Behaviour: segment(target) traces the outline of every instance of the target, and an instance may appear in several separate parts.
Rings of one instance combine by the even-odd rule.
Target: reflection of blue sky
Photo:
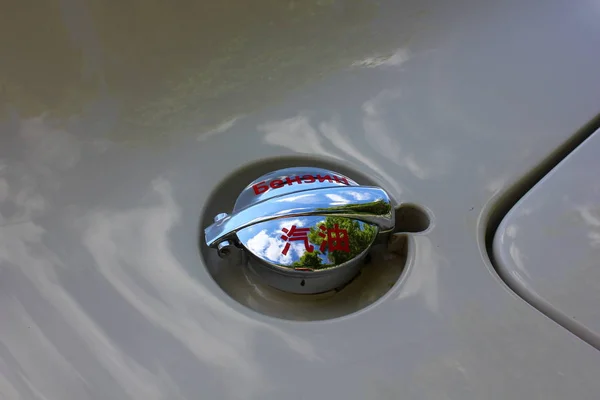
[[[343,190],[336,193],[331,193],[323,192],[323,195],[319,192],[314,193],[306,192],[300,192],[297,196],[289,195],[285,197],[275,198],[272,202],[283,203],[289,203],[293,205],[298,204],[309,204],[317,206],[324,201],[321,196],[325,197],[333,202],[327,201],[321,205],[323,206],[336,205],[344,205],[352,203],[354,201],[364,202],[369,200],[372,201],[378,198],[371,192],[356,190],[351,190],[347,187],[344,187]]]
[[[293,219],[289,219],[270,221],[254,225],[238,232],[238,237],[252,253],[271,262],[281,265],[289,265],[300,258],[305,252],[304,242],[298,241],[294,241],[290,242],[290,248],[287,254],[283,256],[282,252],[286,243],[281,237],[283,233],[282,228],[290,229],[294,225],[301,227],[317,228],[326,221],[323,217],[316,216]],[[324,264],[329,264],[326,249],[325,254],[318,253]],[[355,221],[359,224],[360,230],[364,230],[366,223],[359,221]],[[318,252],[319,248],[315,243],[311,243],[314,247],[314,252]]]
[[[306,217],[300,218],[270,221],[255,225],[238,232],[238,236],[250,251],[260,257],[281,265],[289,265],[302,256],[305,252],[304,242],[300,241],[291,241],[289,251],[285,256],[281,253],[287,243],[280,237],[285,233],[281,230],[285,228],[289,229],[293,226],[310,228],[317,227],[325,221],[322,217]],[[319,247],[312,243],[315,253]],[[321,255],[321,260],[326,261],[326,255]]]
[[[287,265],[292,263],[295,258],[301,257],[304,252],[304,245],[300,242],[290,242],[290,249],[286,255],[282,254],[286,242],[280,238],[282,232],[277,233],[278,230],[273,231],[270,235],[267,230],[262,230],[245,243],[249,250],[260,257],[279,264]]]
[[[302,194],[302,192],[301,192],[296,196],[288,196],[276,199],[275,201],[280,202],[292,203],[311,204],[314,202],[314,195],[310,194],[311,193],[306,194]]]
[[[326,197],[333,201],[332,205],[342,205],[349,204],[350,200],[345,197],[338,194],[326,194]],[[368,194],[366,198],[369,198]]]
[[[347,192],[347,194],[353,197],[353,199],[358,201],[367,200],[370,198],[370,195],[367,193],[355,191]]]

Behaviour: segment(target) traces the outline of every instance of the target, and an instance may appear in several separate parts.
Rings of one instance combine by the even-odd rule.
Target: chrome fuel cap
[[[215,217],[215,222],[205,229],[205,239],[208,246],[217,249],[222,257],[227,256],[234,246],[243,250],[248,256],[249,267],[269,285],[288,292],[309,294],[324,292],[341,287],[351,280],[359,271],[363,260],[378,235],[394,229],[394,211],[388,194],[381,188],[370,186],[362,186],[341,174],[318,168],[299,167],[279,170],[265,175],[250,183],[239,195],[231,214],[220,214]]]

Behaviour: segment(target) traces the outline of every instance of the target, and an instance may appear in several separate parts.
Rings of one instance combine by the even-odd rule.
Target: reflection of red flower
[[[303,241],[306,252],[313,253],[314,247],[308,242],[308,234],[311,228],[298,228],[294,224],[289,230],[286,228],[282,228],[283,233],[285,234],[280,237],[287,242],[281,253],[286,256],[289,250],[291,241]]]
[[[348,233],[346,229],[340,229],[338,224],[335,224],[332,229],[328,229],[325,225],[322,225],[318,228],[323,232],[319,232],[319,236],[320,236],[326,239],[321,243],[320,247],[320,251],[324,252],[327,247],[330,252],[338,250],[349,253],[350,251]]]

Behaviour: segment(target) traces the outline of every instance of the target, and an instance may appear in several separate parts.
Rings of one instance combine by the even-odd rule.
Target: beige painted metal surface
[[[0,30],[0,399],[385,399],[597,399],[600,392],[600,353],[510,291],[492,268],[483,242],[487,219],[502,194],[561,145],[600,111],[598,1],[343,1],[339,0],[283,1],[56,1],[40,2],[13,0],[2,3]],[[211,278],[198,251],[199,221],[208,197],[221,182],[251,164],[277,158],[279,163],[316,160],[339,172],[357,171],[385,188],[393,197],[431,209],[433,228],[410,239],[411,252],[403,277],[380,300],[357,313],[329,321],[295,322],[265,316],[233,301]]]

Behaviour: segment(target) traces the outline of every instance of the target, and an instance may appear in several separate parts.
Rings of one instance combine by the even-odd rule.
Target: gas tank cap
[[[394,212],[390,198],[382,188],[371,186],[362,186],[347,177],[332,171],[319,168],[298,167],[278,170],[264,175],[252,182],[241,192],[230,214],[223,213],[215,216],[215,222],[205,229],[205,239],[208,246],[217,250],[221,257],[227,257],[236,247],[246,253],[249,267],[269,285],[287,292],[308,294],[324,292],[344,286],[359,272],[363,260],[378,235],[392,231],[394,227]]]

